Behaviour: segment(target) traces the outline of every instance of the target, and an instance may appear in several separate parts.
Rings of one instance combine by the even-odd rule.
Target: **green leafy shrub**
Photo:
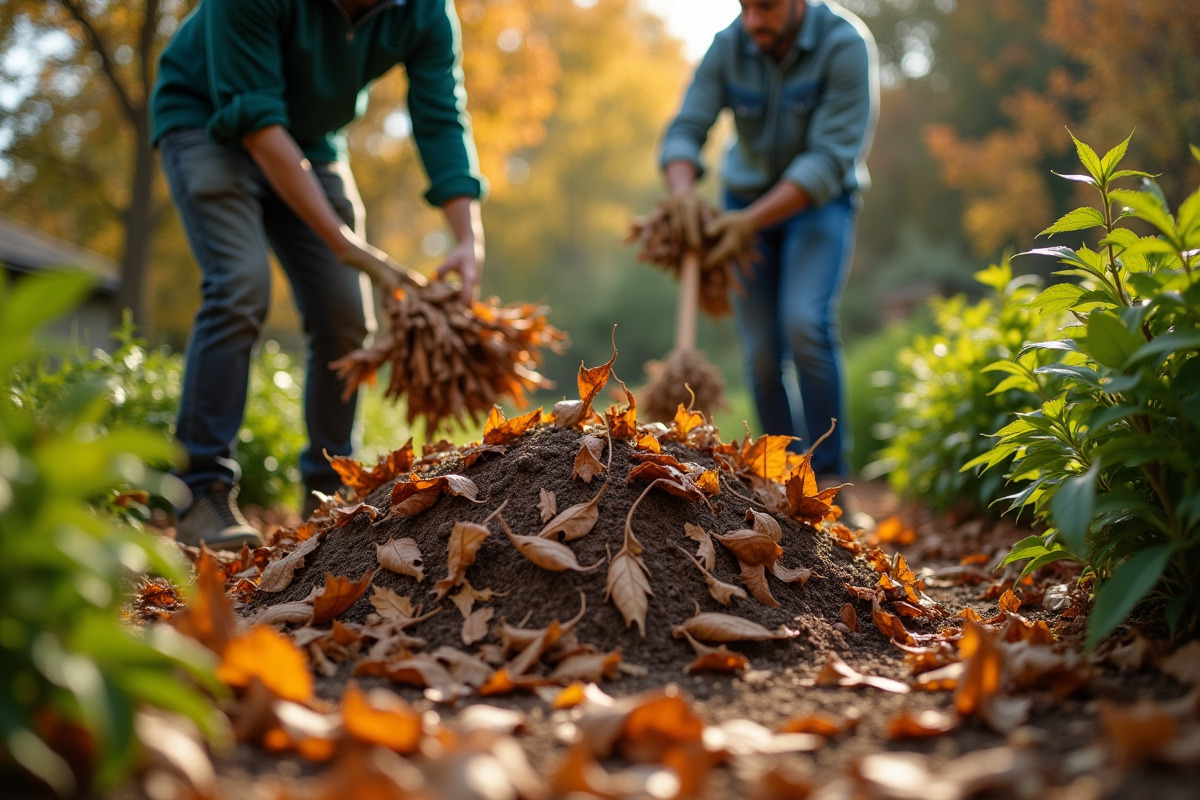
[[[31,408],[45,408],[53,399],[84,384],[101,386],[110,403],[97,425],[102,432],[118,426],[132,425],[173,434],[183,379],[183,356],[165,347],[149,348],[127,320],[113,335],[116,345],[111,353],[98,349],[89,353],[77,348],[55,358],[45,357],[16,368],[13,389]],[[266,341],[253,360],[245,420],[237,444],[237,459],[243,471],[240,501],[269,507],[297,503],[300,495],[299,456],[307,442],[302,411],[303,370],[275,341]]]
[[[907,318],[870,335],[847,342],[845,365],[846,383],[850,388],[847,400],[848,427],[851,443],[848,459],[852,473],[874,478],[873,465],[881,455],[881,450],[890,440],[893,434],[890,424],[899,391],[898,353],[918,336],[930,333],[934,324],[930,316],[922,309]]]
[[[137,751],[133,723],[138,707],[151,705],[186,715],[211,734],[217,723],[211,702],[180,674],[215,689],[207,650],[160,625],[138,634],[120,621],[123,579],[152,571],[182,584],[182,567],[167,544],[97,510],[88,503],[121,485],[143,486],[168,496],[182,488],[171,478],[146,468],[147,462],[168,463],[178,455],[170,439],[136,425],[102,424],[111,413],[111,387],[102,371],[66,383],[36,406],[11,383],[18,366],[36,358],[35,330],[73,305],[89,287],[86,277],[61,275],[27,278],[9,291],[0,281],[0,453],[0,775],[6,784],[15,769],[32,773],[63,795],[78,790],[78,781],[102,788],[118,782],[130,769]],[[77,746],[82,731],[86,760],[64,756],[63,744],[72,737]]]
[[[1066,267],[1059,273],[1079,281],[1049,287],[1033,300],[1034,313],[1050,316],[1069,311],[1073,322],[1054,339],[1027,344],[1018,360],[996,365],[1010,374],[1005,383],[1045,395],[1038,410],[1022,414],[999,430],[996,447],[965,465],[992,469],[1012,459],[1008,479],[1021,485],[1009,507],[1028,508],[1049,526],[1044,536],[1030,537],[1013,548],[1007,561],[1030,559],[1026,572],[1057,559],[1077,559],[1095,581],[1095,604],[1089,620],[1088,646],[1093,646],[1145,598],[1163,602],[1169,624],[1195,620],[1200,604],[1200,386],[1200,189],[1187,198],[1173,216],[1159,192],[1114,189],[1115,180],[1150,177],[1142,172],[1118,168],[1129,139],[1100,157],[1085,143],[1074,141],[1086,174],[1063,176],[1096,189],[1097,205],[1072,210],[1042,234],[1100,229],[1099,249],[1056,247],[1029,251],[1053,256]],[[1150,226],[1155,235],[1141,237],[1125,223],[1135,219]],[[1051,363],[1034,367],[1026,360],[1033,352],[1051,356]]]
[[[880,460],[868,472],[887,475],[891,487],[899,494],[918,499],[940,512],[953,509],[970,514],[988,514],[1004,483],[1000,475],[961,472],[961,465],[992,449],[990,434],[1010,419],[1013,413],[1035,409],[1041,401],[1037,393],[986,368],[995,361],[1018,355],[1025,343],[1053,330],[1045,316],[1030,310],[1028,303],[1037,293],[1037,279],[1014,278],[1007,259],[975,274],[976,279],[990,290],[992,295],[972,304],[963,295],[931,301],[935,332],[920,336],[899,351],[897,392],[885,435],[890,437]],[[1019,355],[1018,362],[1032,369],[1047,359],[1036,352]]]

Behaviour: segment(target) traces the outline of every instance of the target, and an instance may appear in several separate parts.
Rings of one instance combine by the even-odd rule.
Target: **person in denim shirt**
[[[431,184],[425,199],[442,208],[457,242],[437,273],[459,275],[465,298],[473,296],[484,260],[479,200],[485,190],[465,109],[459,27],[451,0],[203,0],[185,21],[162,54],[151,105],[153,141],[159,150],[170,190],[201,272],[201,302],[190,336],[176,433],[189,459],[180,474],[193,492],[193,503],[179,515],[176,536],[185,543],[230,549],[262,542],[236,506],[237,467],[232,450],[244,417],[251,354],[267,311],[271,283],[268,251],[274,251],[293,288],[309,349],[303,406],[309,443],[299,465],[308,495],[306,511],[314,505],[312,490],[330,493],[342,484],[325,456],[352,454],[357,398],[342,399],[343,386],[329,363],[361,346],[374,325],[365,276],[386,291],[402,286],[402,267],[363,239],[363,207],[347,162],[343,128],[366,110],[366,86],[399,63],[409,79],[408,108],[414,138]]]
[[[731,109],[737,131],[722,168],[725,210],[702,233],[717,240],[704,264],[716,265],[751,242],[759,256],[752,275],[743,281],[745,292],[735,298],[736,318],[760,423],[765,433],[800,437],[810,444],[826,432],[834,418],[841,423],[813,454],[812,466],[824,486],[847,475],[842,353],[837,318],[840,297],[850,263],[861,192],[870,185],[865,160],[871,142],[878,105],[877,53],[872,36],[858,18],[834,3],[799,0],[742,0],[740,18],[715,36],[663,138],[659,157],[670,196],[668,208],[672,226],[696,249],[701,244],[700,203],[694,184],[705,173],[699,154],[720,111]]]

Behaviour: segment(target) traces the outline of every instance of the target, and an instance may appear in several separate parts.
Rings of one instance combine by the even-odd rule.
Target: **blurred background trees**
[[[854,267],[843,310],[843,332],[852,350],[889,321],[906,319],[930,294],[972,289],[971,273],[1009,247],[1026,247],[1050,219],[1076,205],[1070,182],[1052,180],[1051,171],[1072,171],[1073,155],[1065,129],[1103,149],[1136,130],[1129,159],[1159,178],[1172,204],[1197,177],[1185,145],[1200,142],[1200,19],[1186,0],[844,0],[867,23],[879,42],[884,92]],[[552,357],[545,370],[569,393],[579,361],[606,361],[611,327],[617,323],[618,372],[630,384],[640,383],[642,362],[670,350],[676,291],[664,275],[635,261],[621,241],[632,216],[649,209],[662,192],[654,161],[658,135],[677,106],[692,69],[682,43],[639,0],[457,0],[465,43],[468,90],[482,164],[493,185],[485,210],[489,252],[483,290],[506,301],[547,299],[554,323],[572,333],[575,345],[565,357]],[[181,348],[196,304],[197,276],[146,138],[146,101],[156,57],[194,0],[0,0],[0,213],[120,260],[125,280],[121,303],[134,308],[140,334],[154,343]],[[426,271],[435,266],[450,242],[439,214],[420,201],[425,183],[404,109],[405,77],[400,69],[374,86],[371,111],[351,132],[352,160],[367,205],[370,236],[401,260]],[[726,374],[734,407],[718,420],[730,436],[740,434],[745,405],[735,338],[729,323],[702,322],[699,342]],[[300,341],[286,285],[279,280],[268,334],[288,349]],[[733,0],[724,1],[732,23],[739,9]],[[710,148],[709,163],[718,164],[719,141]]]

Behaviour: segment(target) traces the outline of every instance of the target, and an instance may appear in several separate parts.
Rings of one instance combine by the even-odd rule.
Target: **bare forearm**
[[[669,194],[674,195],[689,190],[695,184],[697,173],[695,166],[688,161],[676,160],[668,163],[664,170],[664,180]]]
[[[753,216],[756,229],[762,229],[791,216],[808,207],[811,201],[807,192],[795,183],[787,180],[782,180],[745,209]]]
[[[277,194],[322,240],[339,258],[350,248],[353,234],[334,210],[323,188],[296,142],[282,126],[274,125],[253,132],[243,137],[242,144]]]
[[[478,252],[482,252],[484,243],[484,237],[480,204],[474,197],[466,196],[462,196],[449,199],[443,206],[443,213],[458,245],[470,245]]]

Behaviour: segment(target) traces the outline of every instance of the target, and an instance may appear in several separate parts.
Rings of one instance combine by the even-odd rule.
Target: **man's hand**
[[[366,273],[377,287],[389,294],[406,285],[423,285],[427,282],[424,277],[403,267],[384,252],[359,239],[351,242],[339,257],[340,263]]]
[[[694,188],[689,188],[669,196],[666,202],[666,209],[672,237],[677,241],[682,241],[688,249],[699,250],[703,243],[701,217],[702,199]]]
[[[704,231],[706,236],[720,239],[709,252],[703,263],[706,268],[722,264],[746,248],[759,228],[758,222],[754,214],[748,209],[724,212],[709,222]]]
[[[436,271],[437,279],[444,280],[449,274],[457,274],[461,282],[461,298],[469,307],[473,301],[476,288],[482,269],[484,254],[482,244],[475,241],[460,242],[453,248]]]

